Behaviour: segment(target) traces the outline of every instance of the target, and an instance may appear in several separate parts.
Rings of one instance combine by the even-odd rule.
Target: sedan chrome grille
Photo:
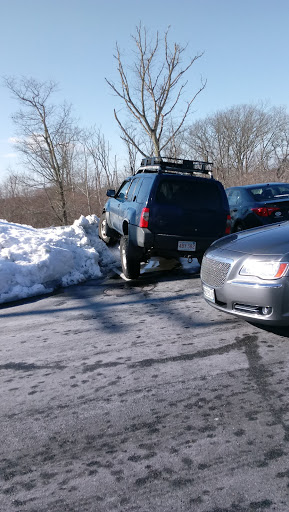
[[[214,288],[217,288],[223,286],[225,282],[231,267],[231,263],[210,257],[205,256],[203,259],[201,269],[201,278],[204,283]]]

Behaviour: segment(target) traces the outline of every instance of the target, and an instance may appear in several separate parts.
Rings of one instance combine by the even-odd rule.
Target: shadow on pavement
[[[247,322],[251,325],[267,332],[268,332],[272,333],[281,337],[289,338],[289,325],[287,326],[277,326],[263,325],[258,323],[252,322]]]

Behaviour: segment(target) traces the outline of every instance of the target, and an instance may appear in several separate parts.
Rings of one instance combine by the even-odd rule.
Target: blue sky
[[[170,25],[170,40],[188,46],[186,56],[191,56],[204,51],[204,56],[194,64],[187,76],[189,80],[187,92],[196,91],[200,84],[201,77],[207,80],[207,86],[195,102],[191,122],[214,112],[242,103],[268,102],[272,106],[289,105],[288,87],[289,81],[288,59],[289,39],[289,0],[164,0],[0,0],[1,29],[0,34],[1,49],[0,76],[27,76],[43,81],[52,79],[59,83],[60,90],[54,102],[65,100],[72,103],[75,115],[83,126],[97,125],[110,142],[114,153],[120,156],[125,152],[119,137],[119,131],[113,116],[113,108],[120,105],[105,81],[105,77],[113,81],[117,80],[115,61],[113,57],[116,41],[127,57],[131,59],[132,40],[130,36],[140,22],[154,33],[157,29],[161,33]],[[8,166],[16,169],[16,158],[8,155],[14,152],[8,140],[15,135],[15,129],[9,117],[17,109],[17,103],[11,99],[9,91],[1,86],[0,147],[0,179],[5,177]]]

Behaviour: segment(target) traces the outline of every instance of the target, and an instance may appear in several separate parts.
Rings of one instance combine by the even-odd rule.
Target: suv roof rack
[[[145,171],[152,172],[174,172],[190,174],[204,174],[208,175],[212,178],[212,169],[213,163],[206,161],[192,160],[188,160],[169,157],[149,157],[142,159],[140,168],[138,169],[137,174]]]

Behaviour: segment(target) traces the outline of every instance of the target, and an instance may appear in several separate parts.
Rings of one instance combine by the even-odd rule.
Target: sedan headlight
[[[282,277],[286,274],[288,267],[288,263],[279,262],[271,261],[263,262],[265,261],[252,261],[248,260],[242,267],[239,273],[241,275],[258,277],[262,279],[278,279]]]

